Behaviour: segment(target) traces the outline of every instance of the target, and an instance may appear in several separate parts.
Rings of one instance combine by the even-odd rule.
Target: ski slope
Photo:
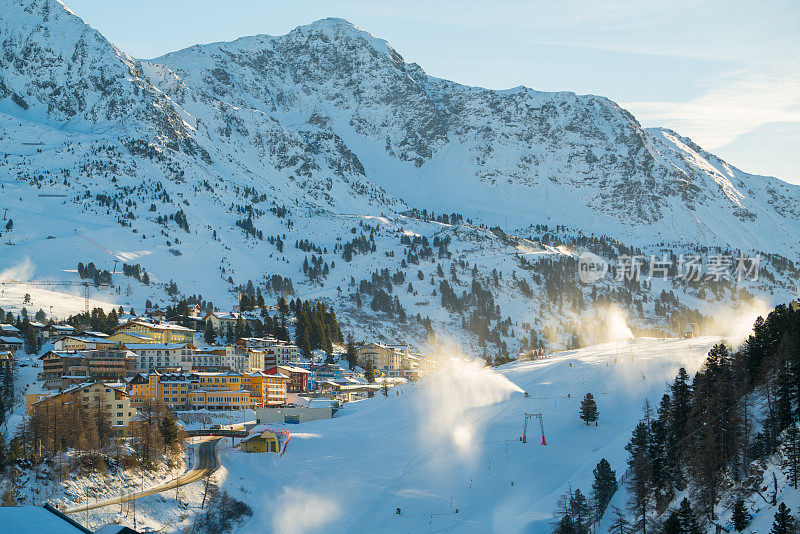
[[[221,459],[227,470],[224,488],[253,507],[255,515],[240,527],[238,532],[505,532],[549,532],[558,496],[571,487],[589,493],[596,463],[606,457],[620,478],[625,469],[626,445],[647,398],[655,406],[681,365],[694,374],[718,338],[705,337],[686,340],[646,338],[557,353],[547,360],[512,363],[493,371],[474,363],[454,362],[421,382],[391,390],[388,399],[382,396],[348,405],[333,419],[284,426],[293,433],[284,456],[227,451]],[[600,413],[599,426],[586,427],[578,418],[580,400],[587,391],[595,395]],[[529,424],[527,445],[520,442],[524,412],[542,412],[547,445],[543,447],[536,419]]]

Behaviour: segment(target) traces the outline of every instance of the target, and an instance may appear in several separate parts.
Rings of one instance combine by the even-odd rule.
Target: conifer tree
[[[7,454],[7,450],[4,437],[0,432],[0,471],[6,466]]]
[[[352,334],[348,334],[347,341],[346,354],[346,358],[348,363],[348,367],[352,370],[356,368],[357,362],[357,354],[354,340]]]
[[[673,510],[664,522],[661,527],[661,534],[682,534],[681,529],[680,519],[678,513]]]
[[[299,350],[305,358],[311,358],[312,354],[312,348],[309,333],[307,329],[303,329],[301,334],[299,334],[298,345]]]
[[[364,377],[369,383],[373,383],[375,380],[375,376],[373,366],[371,360],[367,359],[365,363],[365,368]]]
[[[587,392],[581,402],[580,415],[580,419],[584,421],[587,426],[594,421],[597,426],[597,422],[599,415],[596,403],[592,394]]]
[[[784,448],[785,453],[783,461],[783,466],[794,488],[798,489],[798,480],[800,477],[800,430],[798,430],[797,425],[793,424],[788,428]]]
[[[614,518],[609,527],[609,532],[612,534],[628,534],[630,525],[623,511],[618,508],[614,507]]]
[[[648,451],[650,441],[649,428],[644,422],[640,422],[635,428],[630,441],[626,448],[629,453],[628,465],[629,471],[626,482],[630,495],[629,507],[639,519],[639,526],[642,534],[647,534],[647,513],[650,507],[652,490],[651,481],[651,475],[652,463]]]
[[[570,499],[569,505],[575,528],[576,534],[581,534],[588,533],[591,522],[591,510],[588,501],[579,489],[576,489]]]
[[[602,518],[607,507],[618,487],[615,473],[607,460],[602,458],[594,470],[594,481],[592,487],[592,496],[595,503],[597,520]]]
[[[769,534],[796,534],[797,528],[797,521],[791,514],[791,510],[782,501],[774,517],[774,521]]]
[[[680,523],[680,534],[701,534],[701,530],[696,516],[687,498],[684,498],[681,503],[678,512],[678,516]]]
[[[159,424],[159,431],[161,434],[164,445],[164,450],[176,443],[178,440],[178,427],[175,420],[172,416],[165,416]]]
[[[732,517],[733,524],[736,531],[743,532],[750,520],[750,516],[746,510],[744,500],[740,498],[735,502]]]
[[[576,534],[577,532],[574,522],[571,516],[567,514],[562,517],[559,522],[555,530],[554,529],[554,534]]]

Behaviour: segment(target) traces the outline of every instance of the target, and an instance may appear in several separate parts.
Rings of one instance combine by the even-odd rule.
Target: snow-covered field
[[[493,371],[473,363],[455,363],[421,382],[390,390],[390,395],[349,404],[333,419],[285,427],[294,433],[284,456],[247,454],[232,449],[221,455],[228,472],[223,487],[252,506],[256,514],[240,528],[240,532],[425,532],[549,532],[557,498],[570,487],[589,492],[595,465],[605,457],[620,477],[624,471],[629,433],[641,417],[645,398],[656,403],[681,365],[691,374],[700,368],[716,338],[705,337],[688,340],[641,339],[558,353],[546,360],[512,363]],[[586,427],[578,418],[579,403],[586,392],[594,393],[600,413],[599,426]],[[527,444],[520,443],[525,412],[542,412],[547,445],[543,447],[537,421],[530,421]]]

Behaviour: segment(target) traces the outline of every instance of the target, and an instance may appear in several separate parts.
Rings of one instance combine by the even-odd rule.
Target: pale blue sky
[[[500,89],[521,85],[543,90],[566,90],[607,96],[631,110],[644,126],[668,126],[748,172],[773,175],[800,185],[800,3],[796,0],[739,1],[674,0],[666,3],[643,0],[581,1],[499,0],[407,0],[392,3],[373,0],[328,1],[184,0],[136,0],[135,4],[105,0],[64,0],[69,7],[126,52],[145,59],[195,44],[226,40],[261,33],[277,35],[314,20],[332,16],[344,18],[376,36],[386,39],[406,60],[418,62],[429,74],[468,84]]]

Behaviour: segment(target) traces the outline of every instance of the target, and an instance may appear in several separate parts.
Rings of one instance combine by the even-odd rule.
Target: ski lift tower
[[[541,445],[547,445],[546,441],[543,426],[543,417],[541,413],[525,413],[524,416],[523,434],[521,439],[522,443],[527,443],[527,433],[528,423],[529,419],[533,418],[537,418],[540,424],[540,428],[542,441]]]

